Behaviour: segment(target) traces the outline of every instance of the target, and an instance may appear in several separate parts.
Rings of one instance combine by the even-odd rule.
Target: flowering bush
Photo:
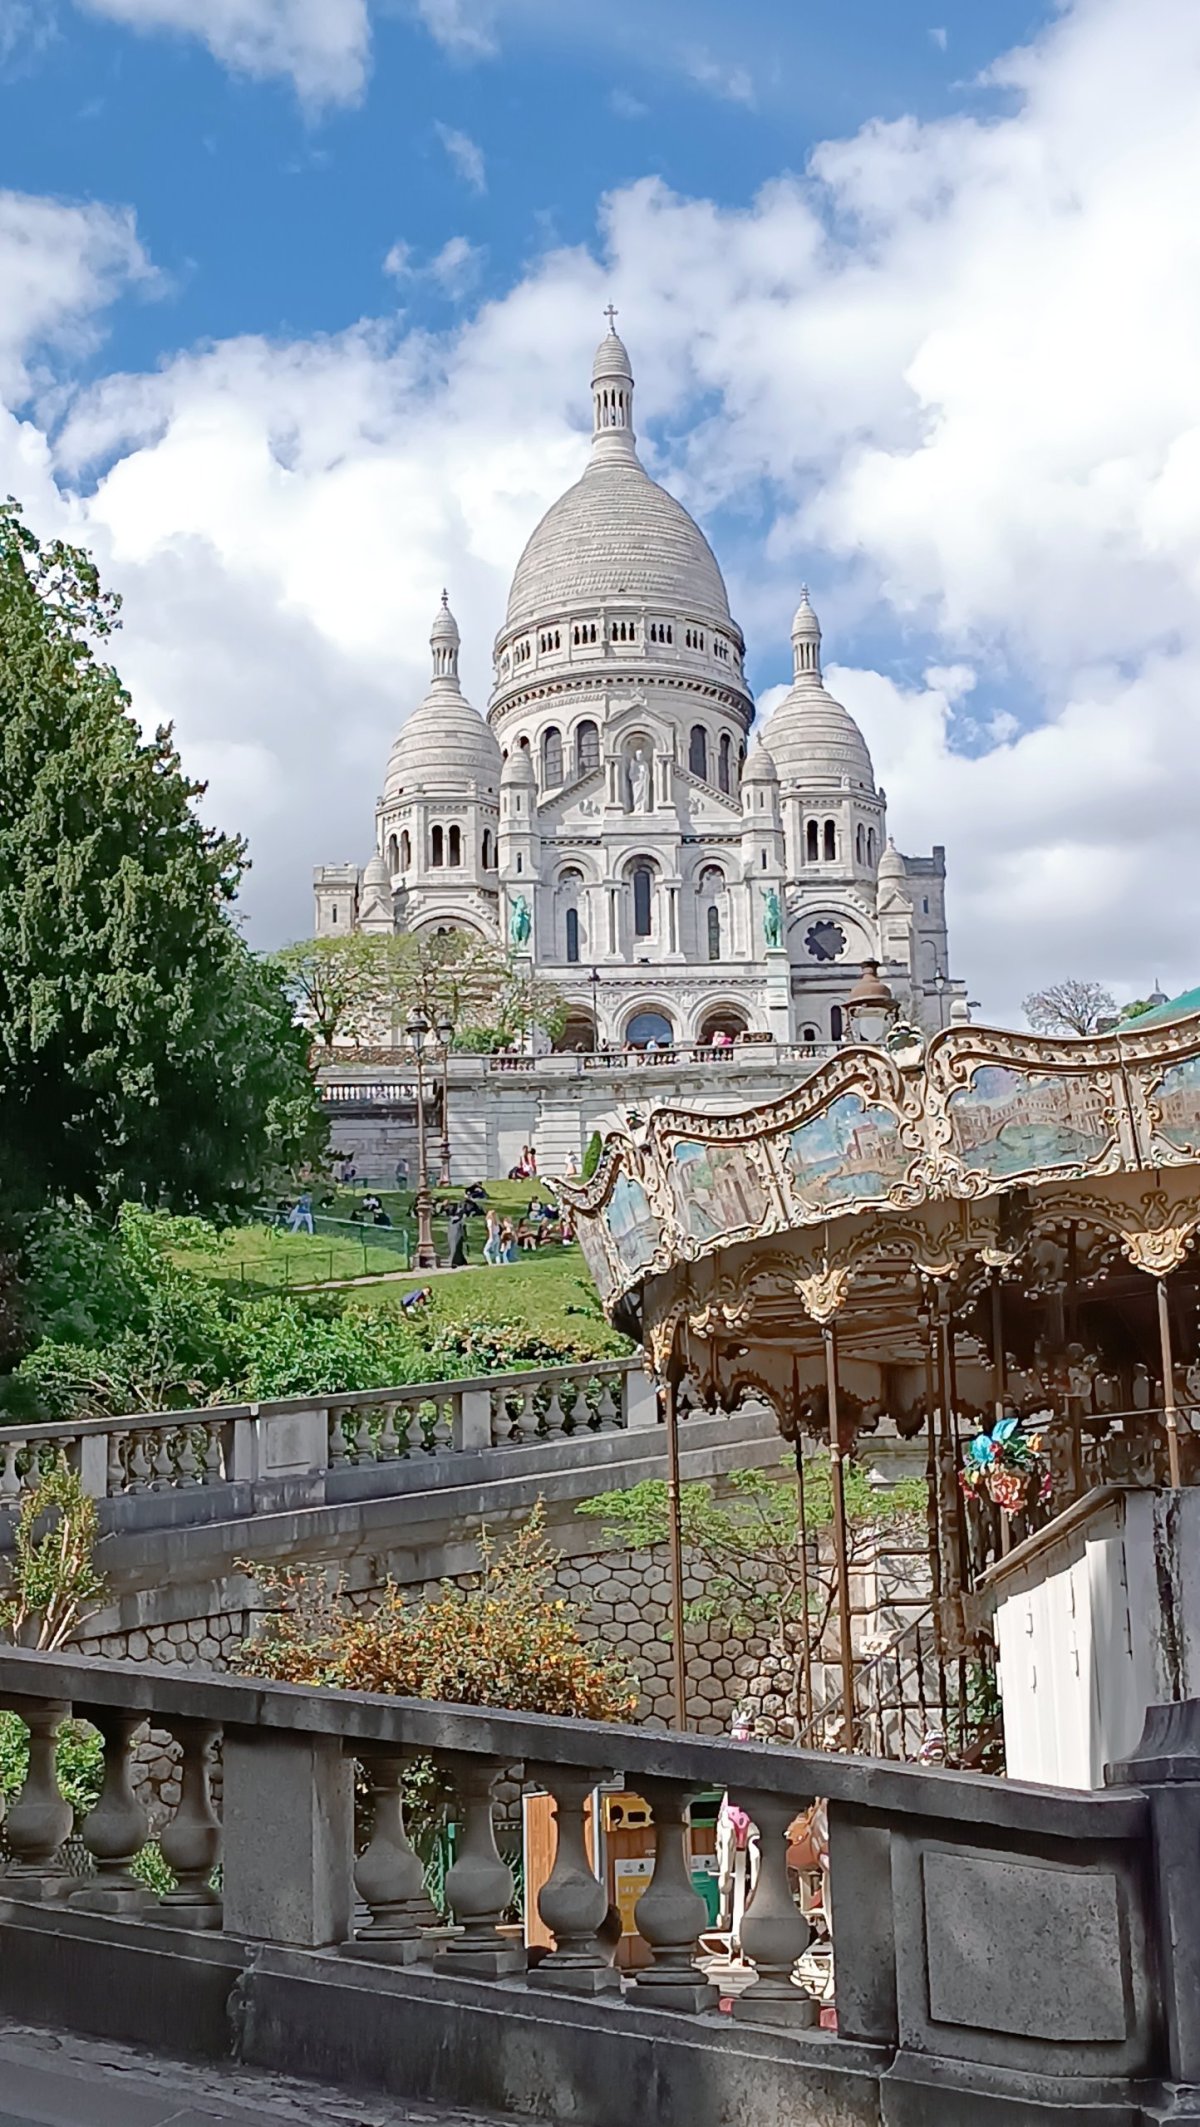
[[[968,1497],[985,1491],[1004,1513],[1018,1514],[1035,1501],[1049,1498],[1050,1473],[1042,1452],[1041,1435],[1022,1433],[1017,1417],[1006,1417],[997,1422],[990,1432],[982,1431],[969,1442],[960,1474],[961,1487]]]
[[[437,1600],[416,1604],[394,1582],[385,1583],[371,1612],[351,1609],[341,1590],[331,1592],[322,1571],[298,1567],[275,1569],[247,1566],[275,1603],[256,1636],[245,1644],[235,1665],[245,1673],[296,1683],[606,1721],[633,1719],[639,1687],[620,1658],[580,1637],[580,1613],[552,1590],[557,1557],[545,1538],[541,1504],[509,1545],[497,1550],[484,1531],[481,1537],[482,1569],[468,1588],[446,1581]]]

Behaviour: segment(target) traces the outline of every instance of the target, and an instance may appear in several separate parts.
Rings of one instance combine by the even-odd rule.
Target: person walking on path
[[[288,1223],[288,1231],[296,1233],[304,1229],[311,1238],[314,1234],[314,1225],[312,1207],[312,1193],[306,1190],[299,1198],[290,1216]]]
[[[505,1264],[513,1264],[518,1261],[519,1253],[516,1231],[510,1221],[505,1221],[501,1229],[501,1253],[500,1260]]]
[[[464,1267],[467,1263],[465,1240],[466,1221],[464,1209],[458,1205],[450,1214],[447,1225],[447,1233],[449,1249],[449,1268]]]
[[[498,1215],[494,1209],[489,1208],[486,1217],[487,1233],[483,1252],[485,1262],[493,1267],[501,1263],[501,1230]]]

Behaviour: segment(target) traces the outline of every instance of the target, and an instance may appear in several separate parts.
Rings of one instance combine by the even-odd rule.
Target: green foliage
[[[582,1167],[582,1179],[587,1181],[597,1170],[602,1153],[602,1137],[598,1131],[593,1131],[586,1147]]]
[[[62,1648],[74,1634],[105,1586],[93,1560],[99,1529],[96,1502],[84,1493],[78,1475],[59,1457],[22,1494],[10,1561],[5,1561],[3,1591],[0,1595],[0,1629],[17,1644],[51,1652]]]
[[[246,864],[242,843],[203,825],[195,808],[203,789],[184,775],[168,729],[143,741],[119,677],[98,653],[116,626],[117,600],[103,591],[88,555],[57,543],[40,546],[12,503],[0,507],[0,1166],[7,1216],[23,1220],[42,1202],[78,1198],[111,1211],[124,1197],[186,1210],[246,1203],[269,1165],[310,1157],[324,1144],[324,1126],[307,1067],[305,1042],[276,973],[251,955],[232,920],[230,905]]]
[[[103,1774],[103,1745],[98,1731],[83,1722],[69,1719],[60,1728],[56,1744],[56,1766],[60,1790],[75,1812],[77,1821],[93,1807],[100,1793]],[[16,1794],[25,1780],[28,1764],[28,1734],[23,1722],[13,1713],[0,1713],[0,1797]]]
[[[547,1543],[540,1503],[519,1532],[500,1550],[481,1529],[482,1571],[465,1587],[446,1580],[437,1600],[413,1604],[407,1591],[388,1581],[370,1612],[352,1608],[330,1587],[324,1570],[244,1564],[241,1570],[255,1575],[274,1601],[256,1637],[244,1644],[237,1665],[244,1673],[297,1683],[597,1720],[632,1719],[639,1689],[622,1660],[604,1645],[582,1639],[580,1612],[553,1592],[558,1556]]]
[[[387,1044],[415,1011],[424,1015],[433,1040],[440,1025],[452,1028],[454,1048],[478,1054],[498,1050],[536,1026],[555,1034],[566,1012],[559,991],[518,966],[501,945],[454,930],[416,933],[348,934],[296,942],[272,956],[270,963],[304,1022],[328,1055],[336,1043]]]
[[[766,1630],[777,1643],[791,1647],[806,1633],[815,1651],[831,1615],[834,1583],[826,1546],[819,1541],[831,1528],[833,1516],[830,1469],[824,1457],[812,1457],[805,1464],[805,1529],[808,1539],[807,1612],[799,1536],[798,1491],[795,1479],[757,1470],[736,1472],[716,1483],[683,1484],[680,1494],[680,1527],[685,1555],[702,1573],[705,1594],[684,1606],[689,1621],[717,1623],[741,1638]],[[654,1480],[578,1503],[577,1513],[604,1522],[605,1540],[632,1550],[645,1550],[669,1541],[669,1510],[667,1484]],[[921,1480],[908,1480],[882,1491],[874,1489],[860,1466],[850,1461],[843,1465],[850,1557],[884,1525],[900,1525],[925,1511],[925,1489]]]

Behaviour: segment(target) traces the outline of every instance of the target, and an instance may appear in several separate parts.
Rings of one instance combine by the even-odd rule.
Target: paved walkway
[[[0,2127],[515,2127],[513,2123],[462,2111],[431,2110],[406,2103],[239,2069],[172,2064],[135,2049],[36,2030],[0,2019]]]

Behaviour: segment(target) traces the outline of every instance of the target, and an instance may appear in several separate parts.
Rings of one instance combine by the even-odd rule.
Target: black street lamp
[[[938,1003],[939,1021],[939,1031],[944,1030],[945,1026],[945,992],[947,984],[947,976],[940,966],[935,966],[933,981]]]
[[[409,1014],[406,1024],[406,1032],[415,1062],[417,1085],[418,1182],[415,1203],[417,1226],[416,1268],[424,1270],[437,1269],[437,1257],[432,1234],[426,1134],[424,1063],[425,1044],[430,1032],[429,1021],[418,1008]]]
[[[438,1020],[436,1031],[439,1045],[442,1071],[442,1103],[439,1186],[448,1187],[451,1183],[451,1155],[448,1100],[449,1094],[448,1066],[454,1032],[454,1025],[447,1015]]]

